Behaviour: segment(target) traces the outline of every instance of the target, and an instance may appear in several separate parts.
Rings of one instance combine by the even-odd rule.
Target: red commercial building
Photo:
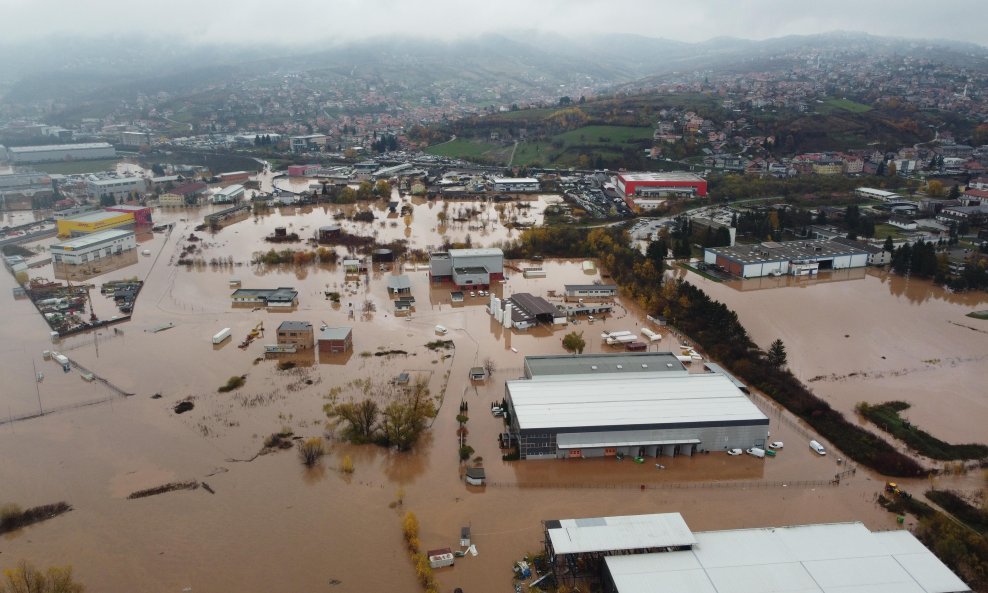
[[[150,226],[152,223],[152,208],[148,207],[132,205],[117,205],[104,208],[108,211],[133,214],[136,226]]]
[[[666,195],[685,194],[706,197],[707,193],[707,181],[699,176],[686,172],[645,172],[643,173],[622,173],[617,176],[617,187],[625,196],[640,195]]]

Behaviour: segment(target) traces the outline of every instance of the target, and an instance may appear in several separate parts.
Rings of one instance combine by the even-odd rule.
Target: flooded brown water
[[[503,397],[503,381],[520,376],[524,355],[562,352],[561,337],[568,330],[584,331],[589,352],[608,351],[597,335],[603,330],[634,330],[644,322],[637,309],[620,307],[607,321],[554,330],[506,331],[491,320],[480,296],[453,305],[447,287],[431,287],[425,271],[408,272],[418,304],[411,316],[394,316],[386,290],[387,273],[376,270],[356,285],[336,266],[267,269],[247,265],[251,252],[269,247],[260,240],[278,225],[308,230],[332,220],[331,212],[294,210],[241,221],[213,235],[204,234],[206,259],[231,256],[242,266],[192,269],[172,265],[204,211],[158,214],[158,222],[176,221],[176,231],[147,238],[139,248],[152,251],[132,266],[90,280],[95,283],[134,276],[147,279],[132,320],[113,329],[68,338],[53,347],[44,322],[28,301],[11,298],[12,277],[0,273],[0,307],[6,313],[0,327],[0,417],[28,414],[42,408],[56,413],[0,426],[0,502],[15,502],[25,507],[63,500],[75,506],[71,513],[0,539],[0,567],[25,557],[40,565],[71,563],[91,591],[198,591],[414,591],[417,585],[401,539],[400,513],[410,509],[420,517],[422,548],[456,546],[460,526],[470,525],[480,553],[439,574],[443,590],[494,591],[510,588],[512,561],[541,546],[541,519],[680,510],[694,530],[860,519],[873,528],[894,528],[893,518],[872,503],[881,482],[861,471],[838,486],[823,485],[842,467],[808,452],[803,432],[773,416],[772,436],[788,443],[774,460],[716,454],[662,461],[667,469],[610,460],[502,462],[496,438],[503,426],[488,411],[489,402]],[[265,437],[286,427],[303,438],[325,433],[325,397],[334,386],[351,395],[353,379],[387,382],[402,371],[428,378],[431,391],[446,397],[430,432],[410,454],[336,443],[317,469],[304,470],[293,450],[256,456]],[[353,326],[354,352],[346,357],[304,359],[296,370],[278,371],[273,360],[259,360],[277,325],[284,319]],[[577,262],[540,262],[548,277],[528,280],[509,270],[509,281],[492,289],[501,297],[522,291],[547,296],[567,282],[589,283],[601,276],[584,273]],[[300,292],[297,310],[279,313],[231,307],[228,280],[235,275],[245,287],[293,286]],[[467,441],[483,459],[491,484],[481,489],[465,487],[457,457],[456,416],[461,397],[470,403]],[[125,398],[41,359],[41,351],[54,347],[134,396]],[[440,244],[431,213],[442,205],[416,204],[410,241],[421,246]],[[201,480],[215,491],[181,491],[127,501],[130,492],[178,480]],[[425,347],[441,322],[457,347],[449,359]],[[499,370],[484,384],[470,383],[466,372],[490,356]],[[492,226],[487,236],[465,227],[458,231],[487,246],[510,235]],[[228,395],[215,392],[232,375],[247,375],[246,386]],[[260,322],[267,334],[243,351],[236,344]],[[94,308],[100,318],[117,314],[110,300],[93,293]],[[223,327],[232,327],[233,339],[216,348],[209,338]],[[347,317],[349,302],[359,310],[364,299],[376,304],[376,312]],[[405,235],[401,219],[398,227],[367,225],[384,237]],[[337,470],[344,455],[351,455],[356,471],[349,477]],[[343,292],[343,304],[334,306],[322,296],[325,289]],[[191,397],[195,409],[176,416],[173,405]],[[669,335],[654,347],[674,350],[680,341]],[[372,356],[379,349],[408,351],[408,356]],[[405,490],[403,507],[389,508],[399,487]],[[792,337],[791,358],[796,365],[801,344]],[[156,333],[148,331],[166,322],[175,327]],[[46,376],[36,385],[32,363]]]
[[[988,294],[981,292],[953,294],[927,281],[905,278],[871,267],[845,279],[846,273],[834,279],[806,282],[791,277],[717,283],[688,272],[687,279],[736,311],[755,342],[765,349],[777,337],[786,344],[789,366],[795,375],[842,412],[850,415],[858,402],[878,403],[901,399],[913,405],[904,415],[924,429],[949,442],[988,442],[984,421],[988,418],[988,391],[984,386],[985,367],[988,362],[988,323],[965,315],[986,306]]]

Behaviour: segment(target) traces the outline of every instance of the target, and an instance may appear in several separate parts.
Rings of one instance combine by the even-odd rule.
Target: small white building
[[[97,232],[54,244],[50,248],[53,263],[57,264],[80,265],[136,249],[136,239],[134,231],[128,230],[111,229],[106,231]]]
[[[245,192],[245,188],[241,185],[237,184],[228,186],[214,193],[211,200],[214,204],[229,203],[236,203],[243,199]]]

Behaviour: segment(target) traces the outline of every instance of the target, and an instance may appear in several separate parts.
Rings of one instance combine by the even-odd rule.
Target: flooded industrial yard
[[[685,277],[736,312],[756,343],[765,348],[778,337],[785,343],[790,369],[816,393],[849,416],[858,402],[879,403],[892,400],[905,400],[913,405],[904,415],[924,429],[947,442],[983,442],[986,437],[984,420],[988,415],[988,394],[983,383],[988,353],[988,322],[965,316],[975,310],[984,309],[988,298],[984,292],[952,293],[927,281],[905,278],[880,269],[866,268],[847,278],[847,270],[809,282],[792,277],[759,279],[718,283],[684,271]]]
[[[612,351],[596,337],[603,330],[635,330],[646,322],[636,308],[620,306],[603,322],[580,321],[566,329],[505,330],[485,312],[486,298],[466,296],[464,303],[452,303],[449,286],[430,286],[426,270],[406,268],[417,303],[411,315],[396,315],[386,289],[389,271],[375,265],[367,276],[347,276],[341,264],[311,264],[299,268],[250,265],[252,253],[273,247],[262,239],[283,225],[307,238],[318,226],[340,221],[352,234],[375,235],[380,244],[399,238],[420,249],[470,237],[476,247],[512,238],[497,204],[415,202],[410,222],[376,205],[373,224],[334,220],[337,208],[280,209],[230,225],[215,234],[194,231],[209,209],[155,213],[156,223],[175,222],[173,231],[146,236],[138,248],[152,252],[131,266],[88,280],[93,284],[135,276],[146,281],[130,322],[49,343],[47,325],[29,301],[12,299],[13,277],[0,273],[2,375],[0,441],[0,500],[26,507],[64,500],[75,507],[71,513],[2,538],[2,560],[27,558],[39,564],[71,564],[91,590],[194,591],[410,591],[417,587],[401,534],[401,513],[417,513],[423,549],[455,545],[461,526],[470,525],[479,553],[437,573],[444,590],[510,591],[512,561],[541,547],[541,519],[679,510],[694,530],[852,520],[877,528],[894,528],[894,517],[873,504],[882,482],[861,471],[845,474],[837,487],[829,482],[848,467],[812,454],[805,446],[808,433],[767,402],[755,399],[772,420],[772,437],[791,444],[772,460],[712,454],[664,460],[664,468],[613,459],[504,462],[496,440],[503,424],[488,412],[489,402],[503,398],[505,380],[520,377],[525,355],[563,352],[561,338],[568,330],[584,331],[589,352]],[[427,379],[432,394],[444,397],[431,431],[409,454],[336,442],[317,468],[305,469],[293,450],[258,455],[268,434],[286,429],[303,438],[325,433],[323,409],[332,388],[352,394],[356,378],[384,383],[405,372]],[[830,332],[848,333],[894,359],[887,368],[896,369],[920,348],[853,334],[854,323],[821,323],[821,304],[786,304],[785,291],[735,292],[723,285],[706,284],[717,299],[739,298],[739,313],[760,342],[778,332],[789,348],[791,363],[803,377],[875,368],[838,349],[829,359],[804,368],[819,342],[798,340],[800,330],[787,323],[757,325],[756,313],[770,306],[780,316],[801,310]],[[276,360],[264,359],[263,338],[241,350],[237,344],[260,323],[269,337],[285,319],[353,326],[353,354],[296,356],[297,367],[279,371]],[[508,262],[507,281],[491,288],[499,297],[525,291],[549,298],[565,284],[604,280],[599,271],[585,272],[578,262],[545,261],[546,278],[524,278],[520,262]],[[246,288],[294,287],[299,293],[299,307],[285,313],[231,306],[232,276]],[[487,488],[466,487],[461,478],[456,417],[461,399],[470,403],[467,440],[487,470]],[[955,348],[928,329],[931,358],[985,356],[984,335],[952,325],[941,334],[967,338]],[[42,359],[42,351],[54,348],[111,382],[118,392]],[[178,491],[136,500],[126,498],[135,491],[185,479],[206,482],[211,490]],[[234,265],[175,265],[191,234],[199,235],[202,259],[233,259]],[[498,369],[486,382],[470,382],[466,372],[490,356]],[[438,212],[477,207],[481,213],[440,228]],[[455,350],[430,350],[437,322],[448,328]],[[93,309],[101,319],[117,314],[112,301],[93,292]],[[246,375],[246,385],[230,394],[216,391],[232,375]],[[650,348],[677,351],[680,340],[658,327],[665,337]],[[231,327],[234,338],[214,347],[210,338],[223,327]],[[536,221],[546,201],[540,196],[524,214]],[[846,387],[851,381],[820,381],[814,389]],[[344,454],[354,461],[352,476],[339,471]],[[180,415],[172,410],[181,401],[192,401],[194,408]],[[933,300],[934,308],[961,309],[961,304]],[[939,369],[974,372],[962,361]],[[742,300],[774,297],[781,303],[752,304]],[[13,423],[8,420],[39,411],[47,415]],[[855,303],[876,314],[889,305]],[[341,292],[339,305],[326,299],[326,291]],[[884,290],[891,280],[865,278]],[[51,274],[49,266],[32,270],[32,276]],[[846,282],[831,291],[865,282]],[[36,383],[34,367],[45,376]]]

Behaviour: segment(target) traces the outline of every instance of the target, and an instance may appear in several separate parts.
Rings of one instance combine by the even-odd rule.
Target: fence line
[[[615,483],[611,482],[593,483],[513,482],[487,480],[486,484],[491,487],[508,488],[575,489],[596,489],[661,490],[716,489],[734,489],[738,490],[751,489],[798,488],[833,486],[839,485],[839,479],[832,480],[803,480],[781,481],[724,481],[702,482],[670,482],[648,483]]]

